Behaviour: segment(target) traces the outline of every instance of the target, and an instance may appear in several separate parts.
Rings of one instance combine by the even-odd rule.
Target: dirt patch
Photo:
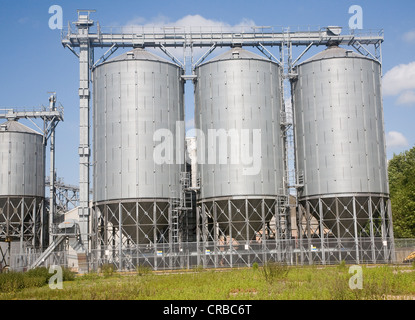
[[[236,289],[231,289],[229,293],[230,296],[245,295],[255,295],[259,292],[254,288],[234,288]]]

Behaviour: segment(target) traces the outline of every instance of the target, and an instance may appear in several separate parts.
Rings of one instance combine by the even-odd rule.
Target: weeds
[[[352,290],[349,286],[350,275],[345,266],[329,266],[317,268],[313,266],[294,267],[276,263],[270,263],[260,267],[253,273],[253,267],[248,269],[233,269],[217,271],[198,268],[200,272],[183,272],[163,274],[149,277],[147,273],[152,274],[151,270],[143,266],[137,267],[137,276],[125,275],[118,273],[105,276],[94,273],[76,277],[76,281],[66,282],[62,290],[52,290],[43,285],[47,281],[42,275],[44,271],[31,271],[31,277],[26,276],[22,273],[10,273],[10,279],[5,283],[4,278],[0,277],[0,299],[87,299],[91,300],[114,299],[157,299],[161,300],[206,299],[298,299],[306,300],[321,299],[349,300],[366,299],[398,299],[415,297],[415,272],[410,267],[382,266],[362,266],[363,276],[363,288]]]
[[[137,266],[136,271],[138,276],[142,276],[147,275],[152,273],[152,269],[150,267],[146,266]]]
[[[340,271],[346,271],[347,269],[346,263],[345,260],[341,260],[341,261],[337,267]]]
[[[24,288],[25,284],[24,283],[24,278],[23,273],[16,272],[12,271],[9,272],[0,274],[0,292],[15,292]]]
[[[193,269],[194,271],[200,273],[198,272],[202,272],[206,269],[202,266],[204,265],[198,265]]]
[[[11,271],[7,273],[0,274],[0,292],[10,293],[11,292],[16,292],[26,288],[41,287],[48,284],[49,280],[54,273],[49,273],[49,269],[45,267],[40,267],[38,268],[32,269],[24,273],[20,272]],[[62,281],[70,281],[74,280],[74,273],[68,269],[64,268],[62,270]]]
[[[272,284],[275,280],[279,280],[283,279],[287,277],[289,271],[289,267],[286,264],[269,262],[262,267],[262,274],[266,281],[270,284]]]
[[[113,275],[116,271],[114,265],[109,263],[107,264],[103,264],[101,268],[102,274],[103,272],[104,277],[109,277]]]
[[[79,277],[75,279],[77,280],[81,280],[79,281],[88,280],[96,280],[100,278],[100,275],[95,271],[90,271],[90,272],[83,274]]]

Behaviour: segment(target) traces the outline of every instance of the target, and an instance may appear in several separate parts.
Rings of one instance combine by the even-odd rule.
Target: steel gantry
[[[289,97],[289,79],[295,76],[293,69],[297,63],[310,48],[317,46],[324,46],[333,43],[341,45],[351,46],[364,55],[381,61],[381,45],[383,41],[383,30],[365,33],[353,31],[348,34],[342,34],[340,27],[326,27],[315,30],[295,30],[284,28],[262,26],[246,27],[221,27],[223,28],[177,26],[173,27],[132,27],[106,28],[91,19],[91,14],[96,10],[77,10],[78,20],[74,22],[75,30],[69,23],[67,28],[63,30],[61,41],[63,47],[69,49],[79,60],[79,91],[80,123],[79,162],[80,169],[79,184],[79,208],[78,212],[82,238],[86,249],[91,249],[89,243],[88,227],[90,216],[89,207],[90,163],[90,121],[91,73],[93,69],[106,60],[119,48],[158,48],[163,52],[175,63],[184,69],[183,80],[195,80],[195,68],[202,63],[215,48],[240,46],[247,47],[255,47],[269,59],[278,63],[283,71],[283,79],[281,85],[283,96],[283,112],[287,115],[291,115],[290,106],[285,107],[285,102]],[[287,175],[284,188],[287,197],[300,186],[302,177],[297,175],[295,171],[293,143],[293,134],[292,117],[285,116],[281,124],[284,128],[286,142],[285,147],[285,162]],[[206,48],[205,53],[194,63],[194,48]],[[96,60],[94,56],[94,48],[107,49],[103,55]],[[183,49],[183,60],[178,59],[173,53],[171,49]],[[292,47],[305,47],[297,57],[293,57]],[[273,46],[280,50],[277,55],[272,52]],[[284,201],[289,212],[289,201]]]
[[[55,173],[55,180],[54,187],[55,191],[54,194],[55,212],[57,215],[61,215],[79,206],[79,187],[77,186],[68,184],[64,182],[62,178],[57,178]],[[47,176],[45,183],[46,187],[51,187],[50,180]]]
[[[40,131],[43,137],[43,145],[45,149],[49,140],[50,148],[50,180],[54,182],[55,162],[55,129],[58,123],[64,119],[63,106],[56,106],[56,95],[54,92],[49,98],[49,107],[37,107],[29,109],[18,109],[13,107],[9,107],[0,109],[0,119],[4,119],[16,121],[20,119],[27,119]],[[44,206],[43,199],[41,204],[29,204],[22,200],[21,207],[22,216],[18,219],[22,222],[22,230],[19,231],[21,244],[20,250],[23,251],[23,238],[25,233],[23,221],[27,219],[33,220],[34,225],[33,238],[33,246],[37,247],[34,242],[38,243],[39,248],[45,248],[48,242],[50,243],[54,240],[48,231],[54,222],[55,211],[54,194],[55,194],[54,183],[50,183],[50,195],[49,216],[48,221],[43,221],[43,216]],[[27,217],[23,216],[24,211],[29,215],[31,205],[34,211],[39,205],[39,212],[33,213],[31,217]],[[41,119],[44,126],[39,126],[34,119]],[[36,222],[40,217],[40,229],[36,230]],[[17,234],[7,236],[18,236]],[[7,213],[2,211],[2,215]],[[7,222],[7,219],[1,219]],[[24,207],[28,208],[26,211]],[[48,235],[49,240],[46,239]]]

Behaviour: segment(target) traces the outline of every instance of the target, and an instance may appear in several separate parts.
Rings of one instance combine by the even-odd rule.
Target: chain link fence
[[[343,239],[339,241],[335,239],[304,239],[300,241],[299,239],[275,241],[264,241],[260,243],[241,244],[206,242],[192,242],[180,244],[153,244],[120,248],[116,247],[109,247],[92,250],[88,256],[88,271],[100,271],[103,265],[113,265],[117,271],[135,271],[139,267],[146,267],[156,270],[169,270],[203,268],[219,268],[250,267],[255,263],[262,265],[268,262],[278,262],[290,265],[325,265],[338,264],[344,261],[348,264],[382,264],[387,263],[404,264],[406,256],[415,251],[415,239],[396,239],[392,242],[384,239],[377,238],[373,240],[361,240],[357,243],[352,239]],[[63,251],[55,251],[43,262],[43,266],[59,265],[78,271],[78,257],[75,251],[70,248]],[[10,262],[8,268],[18,271],[26,271],[41,253],[32,251],[23,254],[17,253],[10,253]]]

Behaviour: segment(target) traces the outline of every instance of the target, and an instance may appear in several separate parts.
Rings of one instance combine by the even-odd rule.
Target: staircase
[[[40,266],[65,239],[69,239],[69,245],[77,252],[79,268],[86,271],[87,263],[87,255],[83,246],[79,233],[79,226],[76,220],[68,220],[52,227],[51,234],[55,236],[55,238],[49,246],[36,260],[33,264],[29,266],[29,270]]]
[[[39,257],[28,269],[33,269],[40,266],[49,256],[53,251],[66,237],[66,235],[61,235],[55,238],[55,239],[49,246]]]

